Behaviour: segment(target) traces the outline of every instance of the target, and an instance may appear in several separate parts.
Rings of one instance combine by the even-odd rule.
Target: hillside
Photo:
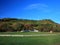
[[[60,30],[59,26],[60,28],[60,24],[57,23],[49,19],[38,20],[34,20],[22,19],[10,18],[2,18],[4,19],[0,19],[0,32],[12,31],[16,31],[27,30],[32,30],[37,29],[38,31],[42,31],[46,32],[51,30],[57,32],[59,32]]]

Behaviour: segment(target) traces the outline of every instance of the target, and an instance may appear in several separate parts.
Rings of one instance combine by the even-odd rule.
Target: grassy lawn
[[[18,34],[23,35],[30,35],[33,34],[31,35],[40,34],[49,34],[49,32],[0,32],[0,34],[16,34],[20,35]]]
[[[53,33],[57,35],[50,36],[52,35],[48,36],[33,36],[29,37],[31,36],[25,37],[0,37],[0,45],[60,45],[60,34],[56,33]],[[23,35],[28,34],[50,34],[46,32],[47,33],[41,32],[35,33],[31,32],[27,32],[21,33],[16,32],[17,35],[18,34],[25,34]],[[14,32],[7,33],[9,32],[5,33],[2,34],[6,34],[15,34],[15,32],[13,33]],[[1,34],[3,33],[0,33]]]
[[[15,34],[22,35],[32,35],[39,34],[37,35],[42,34],[50,34],[50,32],[0,32],[0,34],[12,34],[10,35],[14,34],[15,36]],[[60,31],[59,33],[55,32],[51,33],[54,34],[60,34]]]

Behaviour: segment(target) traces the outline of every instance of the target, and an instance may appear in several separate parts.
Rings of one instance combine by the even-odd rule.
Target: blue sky
[[[15,18],[28,19],[39,20],[46,19],[50,19],[58,23],[60,23],[60,0],[0,0],[0,18]]]

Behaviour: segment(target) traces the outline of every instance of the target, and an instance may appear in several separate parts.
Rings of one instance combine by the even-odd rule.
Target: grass
[[[49,32],[0,32],[0,34],[15,34],[26,35],[27,34],[28,35],[33,34],[31,35],[38,34],[45,34]]]
[[[18,34],[23,35],[30,35],[41,34],[51,34],[48,32],[0,32],[0,34],[12,34],[10,35],[15,34],[17,34],[20,35]],[[53,32],[53,34],[59,34],[57,32]]]
[[[56,33],[52,33],[55,34],[57,35],[55,35],[51,36],[53,35],[45,36],[33,36],[29,37],[31,36],[25,37],[0,37],[0,45],[60,45],[60,34]],[[46,32],[47,33],[41,32],[43,33],[40,32],[36,33],[30,32],[18,33],[16,31],[16,34],[25,34],[23,35],[28,34],[50,34]],[[9,32],[5,33],[7,32],[3,33],[4,34],[15,34],[15,32],[13,33],[14,32],[9,33],[11,32],[7,33]],[[2,34],[1,32],[0,34]]]

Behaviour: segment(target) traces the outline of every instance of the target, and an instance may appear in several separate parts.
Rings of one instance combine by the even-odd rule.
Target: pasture
[[[0,35],[33,35],[31,36],[0,36],[0,45],[60,45],[60,33],[54,33],[50,34],[49,32],[0,32]]]

